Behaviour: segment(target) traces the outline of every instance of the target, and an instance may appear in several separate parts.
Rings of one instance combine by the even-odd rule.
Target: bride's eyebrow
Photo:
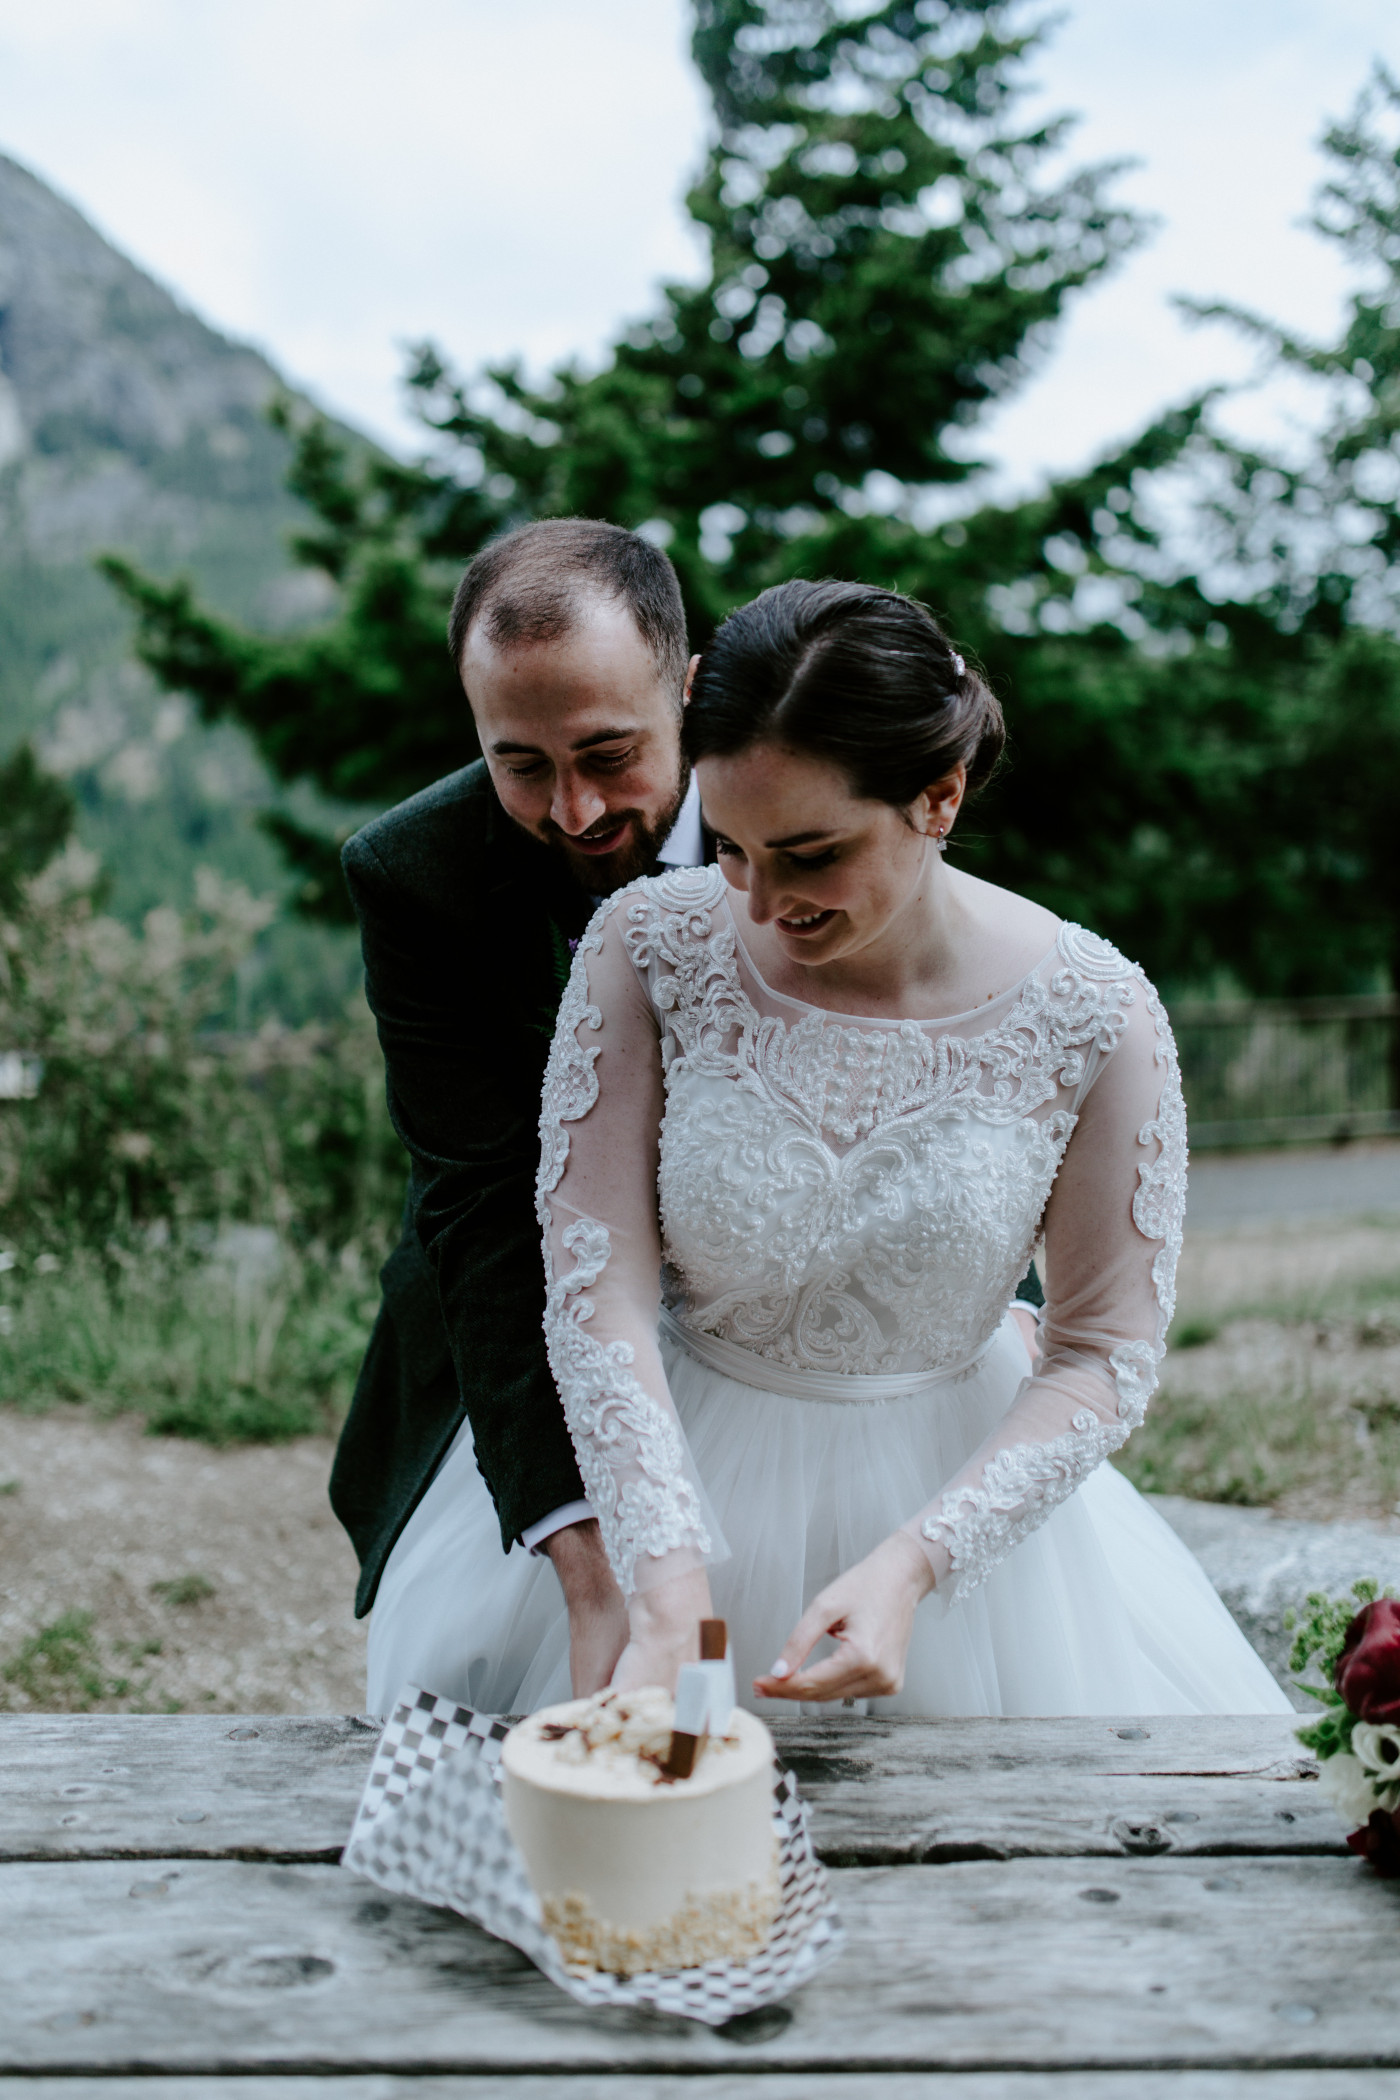
[[[821,829],[776,839],[771,839],[765,842],[765,850],[781,850],[814,843],[835,836],[830,831]]]

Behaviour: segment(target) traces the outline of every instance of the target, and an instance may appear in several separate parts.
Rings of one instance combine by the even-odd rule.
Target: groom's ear
[[[701,656],[697,653],[690,658],[687,670],[683,692],[683,706],[688,705],[690,701],[695,677],[701,662]]]

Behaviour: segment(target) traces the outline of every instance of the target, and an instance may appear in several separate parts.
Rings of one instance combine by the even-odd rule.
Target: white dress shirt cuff
[[[588,1500],[577,1500],[561,1506],[522,1531],[520,1538],[522,1544],[532,1553],[537,1553],[543,1542],[554,1533],[569,1526],[592,1519],[594,1513]]]

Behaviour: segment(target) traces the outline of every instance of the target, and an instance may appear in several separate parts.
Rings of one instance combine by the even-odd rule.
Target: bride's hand
[[[862,1561],[824,1589],[807,1609],[768,1675],[754,1681],[754,1691],[761,1697],[811,1701],[890,1696],[901,1690],[916,1606],[933,1586],[933,1570],[917,1543],[903,1532],[895,1532]],[[815,1645],[826,1634],[837,1640],[837,1650],[810,1670],[801,1668]]]
[[[702,1567],[635,1594],[628,1605],[630,1636],[611,1679],[613,1689],[624,1690],[657,1685],[674,1692],[680,1665],[699,1660],[699,1621],[713,1615],[707,1574]]]

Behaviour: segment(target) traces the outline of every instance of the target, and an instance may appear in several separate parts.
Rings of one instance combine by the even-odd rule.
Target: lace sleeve
[[[659,1135],[664,1103],[661,1054],[656,1018],[619,935],[620,898],[599,912],[579,945],[558,1017],[543,1089],[538,1204],[546,1277],[545,1337],[548,1355],[590,1503],[599,1521],[610,1563],[626,1596],[725,1556],[703,1505],[698,1480],[672,1400],[657,1344],[661,1254],[657,1199]]]
[[[934,1503],[903,1527],[918,1539],[934,1566],[937,1587],[950,1601],[966,1594],[1141,1424],[1156,1383],[1172,1312],[1186,1194],[1186,1126],[1175,1049],[1166,1015],[1155,992],[1141,983],[1116,1046],[1097,1068],[1044,1215],[1048,1294],[1038,1363],[996,1430]]]

